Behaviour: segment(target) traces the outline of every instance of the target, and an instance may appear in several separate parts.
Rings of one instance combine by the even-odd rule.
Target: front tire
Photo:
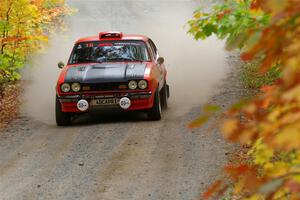
[[[162,108],[161,106],[160,97],[160,93],[158,87],[155,93],[153,106],[148,112],[148,119],[150,120],[157,121],[161,119]]]
[[[166,82],[161,90],[160,95],[161,105],[163,109],[167,109],[168,107],[168,101],[169,93],[168,84],[167,86]]]
[[[61,104],[59,100],[56,95],[56,122],[57,126],[66,126],[70,125],[71,121],[71,115],[70,113],[66,113],[62,112]]]

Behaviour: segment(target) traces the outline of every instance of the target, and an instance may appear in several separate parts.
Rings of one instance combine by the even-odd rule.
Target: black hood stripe
[[[84,65],[72,67],[69,68],[65,77],[65,82],[69,82],[90,83],[97,83],[120,82],[125,82],[129,80],[138,79],[144,79],[144,75],[147,65],[146,63],[102,63],[104,64],[88,65]]]

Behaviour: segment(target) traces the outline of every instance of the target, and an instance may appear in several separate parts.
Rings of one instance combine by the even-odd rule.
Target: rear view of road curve
[[[70,27],[64,35],[58,34],[52,38],[47,53],[35,57],[30,65],[34,66],[23,73],[29,81],[25,93],[22,117],[6,129],[0,130],[0,200],[58,199],[119,200],[172,200],[176,199],[193,200],[199,199],[199,195],[220,173],[220,168],[226,161],[225,153],[230,149],[215,129],[209,129],[217,123],[213,120],[202,129],[191,131],[186,128],[187,123],[200,114],[201,104],[209,100],[225,106],[233,96],[226,93],[226,85],[218,89],[228,75],[229,68],[223,48],[224,43],[213,38],[204,42],[197,42],[187,35],[184,26],[196,8],[200,6],[208,9],[215,1],[195,0],[68,0],[69,5],[79,9],[78,13],[66,20]],[[95,35],[106,30],[114,30],[129,33],[145,34],[154,40],[165,59],[169,71],[168,80],[171,87],[170,107],[163,115],[163,120],[156,122],[146,121],[143,113],[104,113],[94,116],[82,116],[72,127],[58,128],[54,122],[54,87],[59,71],[56,66],[59,60],[66,61],[74,41],[80,37]]]

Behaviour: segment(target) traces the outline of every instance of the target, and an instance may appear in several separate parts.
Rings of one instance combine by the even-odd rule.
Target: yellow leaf
[[[232,119],[225,121],[223,125],[222,130],[224,134],[225,139],[226,138],[229,138],[233,133],[235,131],[238,129],[238,123],[239,123],[237,119]]]
[[[292,150],[298,148],[300,148],[300,139],[299,141],[300,135],[300,122],[298,121],[296,122],[294,122],[290,125],[284,127],[280,132],[276,134],[272,140],[272,144],[276,147],[287,150]]]
[[[300,85],[297,85],[297,86],[293,88],[287,92],[283,95],[283,99],[287,101],[290,101],[295,99],[299,101],[300,103]]]
[[[203,14],[200,12],[196,12],[194,15],[195,20],[196,19],[199,19]]]
[[[245,183],[245,179],[242,178],[238,180],[238,181],[234,186],[233,194],[236,195],[240,194],[242,191],[244,187]]]
[[[208,121],[210,116],[206,115],[202,116],[201,116],[192,122],[187,126],[190,128],[200,128],[204,123]]]
[[[277,162],[274,162],[273,164],[273,168],[268,170],[268,175],[272,177],[279,177],[284,175],[288,173],[290,169],[290,168],[289,164],[281,161]]]
[[[251,195],[253,196],[246,198],[241,199],[243,200],[264,200],[264,197],[260,195],[256,194],[255,195]]]
[[[239,140],[241,144],[249,144],[250,141],[251,143],[252,139],[252,138],[255,132],[252,130],[249,129],[244,131],[239,135]]]
[[[286,0],[267,0],[265,1],[268,8],[269,8],[270,12],[274,14],[274,15],[285,9],[288,4],[288,1]]]
[[[267,163],[269,163],[272,158],[274,154],[274,150],[263,143],[261,139],[254,144],[253,149],[252,157],[254,158],[254,163],[259,165],[263,165]]]

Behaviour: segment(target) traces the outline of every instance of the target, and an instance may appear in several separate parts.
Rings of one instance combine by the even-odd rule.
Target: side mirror
[[[164,58],[162,57],[160,57],[157,59],[157,63],[161,65],[162,64],[164,63]]]
[[[66,65],[61,61],[58,63],[58,68],[61,69]]]

